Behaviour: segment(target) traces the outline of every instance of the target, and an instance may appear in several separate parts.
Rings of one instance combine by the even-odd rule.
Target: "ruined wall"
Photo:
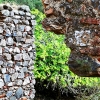
[[[35,95],[35,91],[34,87],[35,81],[33,73],[33,61],[35,58],[35,53],[34,36],[33,34],[34,26],[36,23],[34,19],[36,17],[33,15],[31,15],[29,7],[25,5],[18,6],[14,5],[7,5],[3,4],[1,5],[0,6],[0,100],[33,100],[33,99]]]
[[[71,54],[69,58],[69,62],[68,62],[70,70],[74,72],[76,74],[80,76],[100,76],[100,37],[100,1],[98,0],[42,0],[44,7],[44,11],[46,15],[46,17],[43,21],[43,27],[47,30],[49,30],[54,32],[57,34],[65,34],[66,39],[65,40],[66,45],[71,49]]]

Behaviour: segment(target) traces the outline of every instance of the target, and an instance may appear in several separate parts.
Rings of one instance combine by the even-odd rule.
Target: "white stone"
[[[9,84],[8,82],[8,86],[13,86],[13,83],[11,81]]]
[[[9,45],[13,45],[13,40],[10,36],[8,39],[7,37],[7,44]]]
[[[13,82],[16,78],[17,80],[18,75],[19,75],[17,71],[16,73],[12,74],[11,78]]]
[[[18,15],[19,14],[18,10],[14,9],[13,10],[14,14]]]
[[[16,54],[14,57],[15,60],[22,60],[22,54]]]
[[[25,43],[33,43],[33,39],[26,39]]]
[[[32,82],[34,85],[36,83],[35,79],[33,79]]]
[[[9,73],[13,74],[11,73],[15,73],[15,69],[11,68],[8,69]]]
[[[0,47],[0,55],[2,55],[2,47]]]
[[[26,96],[28,96],[30,92],[29,90],[25,90],[24,92]]]
[[[10,12],[7,10],[3,10],[1,11],[3,15],[8,16],[10,15]]]
[[[25,29],[25,31],[30,31],[31,29],[31,27],[30,26],[26,26]]]
[[[24,73],[19,73],[18,76],[18,78],[24,78]]]
[[[0,33],[3,33],[3,29],[4,28],[0,27]]]
[[[11,54],[7,53],[4,53],[5,56],[7,60],[11,60]]]
[[[21,80],[17,80],[16,84],[20,86],[21,86],[23,81]]]
[[[28,54],[29,53],[23,53],[23,59],[26,60],[30,60],[30,58]]]
[[[30,83],[30,81],[28,77],[26,77],[23,83],[23,85],[28,85],[26,84]]]
[[[32,25],[36,25],[36,23],[37,25],[36,20],[31,20]]]
[[[1,89],[4,85],[4,82],[1,78],[0,80],[0,87]]]
[[[15,66],[15,70],[18,71],[20,70],[18,66]]]
[[[15,53],[20,53],[20,49],[17,47],[15,47],[14,50]]]
[[[28,71],[27,67],[23,67],[20,72],[23,72],[21,73],[26,72]]]
[[[1,71],[2,69],[2,73],[6,73],[6,68],[2,68]]]
[[[6,46],[6,40],[5,39],[1,39],[0,46]]]
[[[17,32],[17,36],[22,37],[22,33],[23,32],[19,31]]]
[[[31,45],[28,49],[28,52],[32,50],[32,49]]]

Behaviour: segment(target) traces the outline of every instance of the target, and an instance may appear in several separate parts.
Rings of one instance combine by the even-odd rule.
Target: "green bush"
[[[36,55],[35,68],[34,73],[36,80],[38,79],[40,83],[44,83],[42,82],[46,81],[46,85],[45,83],[44,86],[47,87],[50,82],[54,88],[56,85],[59,89],[68,90],[73,93],[76,94],[81,97],[80,100],[82,99],[82,95],[91,95],[91,94],[96,92],[96,90],[100,89],[100,80],[99,78],[81,77],[78,76],[71,72],[68,67],[66,63],[67,63],[69,55],[70,55],[70,49],[66,47],[65,43],[64,42],[64,36],[60,35],[56,35],[50,32],[46,32],[43,28],[41,22],[44,19],[45,15],[36,9],[34,10],[32,10],[32,14],[35,14],[36,16],[37,24],[35,28],[35,37],[36,51]],[[92,92],[91,90],[92,87]]]
[[[54,83],[52,84],[59,85],[65,87],[67,86],[66,81],[66,76],[68,73],[68,66],[64,63],[66,63],[66,60],[70,53],[70,49],[68,48],[66,48],[66,46],[64,42],[64,36],[60,36],[60,35],[58,36],[50,32],[48,32],[44,31],[41,24],[41,20],[46,16],[44,15],[40,12],[38,10],[35,10],[31,12],[36,15],[37,21],[37,26],[35,28],[35,34],[36,38],[35,40],[36,46],[36,50],[37,54],[36,57],[35,68],[34,73],[36,78],[40,79],[42,81],[47,80],[45,81],[52,82]]]

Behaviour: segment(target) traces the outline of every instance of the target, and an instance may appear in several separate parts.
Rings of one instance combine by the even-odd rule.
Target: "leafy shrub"
[[[36,16],[37,24],[35,28],[35,34],[36,54],[37,52],[36,56],[35,67],[34,73],[37,80],[38,79],[40,83],[47,81],[47,83],[45,85],[47,88],[48,84],[48,83],[52,83],[52,86],[57,86],[62,89],[64,90],[68,90],[73,93],[76,94],[81,95],[79,96],[86,95],[90,95],[96,91],[95,88],[98,90],[100,85],[100,80],[99,78],[81,77],[78,76],[71,72],[68,67],[66,63],[70,54],[70,49],[66,47],[65,43],[64,42],[64,36],[60,35],[56,35],[50,32],[47,32],[42,28],[41,21],[44,19],[45,15],[36,9],[34,10],[32,10],[32,14],[35,14]],[[91,91],[91,87],[92,89],[94,91]],[[94,85],[95,83],[95,87]]]
[[[37,54],[36,58],[35,67],[34,73],[36,78],[38,78],[42,81],[47,80],[49,82],[53,82],[53,84],[57,85],[58,83],[58,85],[66,87],[67,83],[66,85],[66,76],[68,72],[68,66],[64,63],[66,63],[66,60],[70,53],[70,49],[68,48],[66,48],[66,46],[64,42],[64,36],[60,36],[60,35],[58,36],[50,32],[48,32],[44,31],[41,24],[40,24],[42,19],[46,16],[44,15],[40,12],[38,10],[34,10],[34,11],[31,12],[34,13],[36,15],[37,19],[37,26],[35,27],[36,45],[37,46],[36,49]]]

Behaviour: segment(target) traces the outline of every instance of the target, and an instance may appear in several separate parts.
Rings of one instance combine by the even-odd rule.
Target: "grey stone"
[[[23,82],[22,80],[17,80],[16,83],[16,85],[21,86]]]
[[[20,19],[22,17],[18,15],[15,15],[14,18],[16,19]]]
[[[31,19],[35,19],[35,16],[33,15],[31,15]]]
[[[0,55],[2,55],[2,47],[0,47]]]
[[[11,76],[8,74],[4,74],[4,80],[6,83],[11,81],[10,78]]]
[[[3,29],[0,25],[0,33],[3,33]]]
[[[18,15],[19,13],[17,9],[13,9],[14,14]]]
[[[20,53],[20,49],[17,47],[15,47],[14,50],[15,53]]]
[[[19,68],[19,66],[15,66],[15,70],[17,71],[21,70]]]
[[[28,77],[26,77],[23,83],[23,85],[26,85],[30,83],[30,81]]]
[[[28,71],[27,67],[23,67],[20,71],[20,72],[24,73],[22,72],[27,72]]]
[[[34,85],[36,83],[35,79],[33,79],[32,82]]]
[[[2,73],[6,73],[6,68],[2,68],[1,71],[2,69]]]
[[[29,90],[25,90],[24,92],[26,96],[28,96],[30,92]]]
[[[6,95],[8,98],[12,96],[13,92],[12,91],[8,91]]]
[[[29,21],[27,20],[22,20],[23,24],[29,25]]]
[[[14,24],[18,24],[18,20],[17,19],[13,19]]]
[[[4,62],[2,61],[0,61],[0,66],[3,65]]]
[[[24,61],[23,64],[23,66],[28,66],[29,65],[29,61]]]
[[[30,58],[28,54],[27,53],[23,53],[23,59],[26,60],[30,60]]]
[[[1,89],[4,85],[4,82],[1,78],[0,80],[0,87]]]
[[[22,54],[17,54],[14,56],[14,60],[19,60],[17,61],[22,60]]]
[[[17,99],[21,98],[23,95],[23,89],[20,87],[19,87],[16,92],[15,95]]]
[[[31,20],[31,24],[34,25],[36,25],[36,23],[37,25],[36,20]]]
[[[6,44],[6,40],[5,39],[1,39],[0,46],[4,46],[5,48]]]
[[[9,87],[13,86],[13,83],[11,82],[9,83],[8,84]]]
[[[19,73],[18,76],[18,78],[24,78],[24,73]]]
[[[3,35],[0,35],[0,39],[3,39],[4,38]]]
[[[31,45],[28,49],[28,52],[32,51],[32,47]]]
[[[30,97],[32,100],[35,96],[35,94],[31,94]]]
[[[14,96],[12,96],[8,99],[11,100],[16,100],[16,97]]]
[[[4,19],[5,20],[3,21],[8,23],[12,22],[12,18],[11,17],[7,17]]]
[[[30,67],[32,64],[33,66],[33,62],[32,58],[29,62]]]
[[[25,27],[25,25],[19,25],[19,31],[24,31]]]
[[[11,68],[8,69],[9,73],[13,74],[11,73],[15,73],[15,69]]]
[[[25,43],[33,43],[33,39],[26,39]]]
[[[10,36],[8,39],[7,37],[7,45],[13,45],[13,40]]]
[[[9,16],[10,14],[11,13],[7,10],[2,10],[1,13],[6,16]]]
[[[24,16],[25,14],[25,12],[21,11],[19,11],[19,15]]]
[[[7,65],[8,67],[12,67],[14,62],[10,60],[11,61],[7,61]]]
[[[23,64],[23,63],[19,61],[19,63],[17,60],[16,65],[18,66],[22,66]]]
[[[17,32],[17,36],[22,37],[22,33],[23,32],[19,31]]]
[[[6,29],[6,36],[11,36],[11,33],[9,29]]]
[[[28,12],[26,12],[26,16],[30,16],[32,15]]]
[[[14,72],[16,73],[12,74],[11,78],[13,82],[16,78],[17,80],[18,74],[19,76],[18,72]]]
[[[10,11],[10,16],[13,17],[14,15],[14,11]]]
[[[30,31],[32,28],[30,26],[26,26],[25,29],[25,31]]]
[[[11,60],[11,54],[7,53],[4,53],[4,57],[5,56],[7,60]]]
[[[16,37],[17,42],[21,42],[22,38],[23,37]]]
[[[23,5],[20,7],[18,8],[21,9],[25,11],[30,12],[30,10],[29,6]]]

